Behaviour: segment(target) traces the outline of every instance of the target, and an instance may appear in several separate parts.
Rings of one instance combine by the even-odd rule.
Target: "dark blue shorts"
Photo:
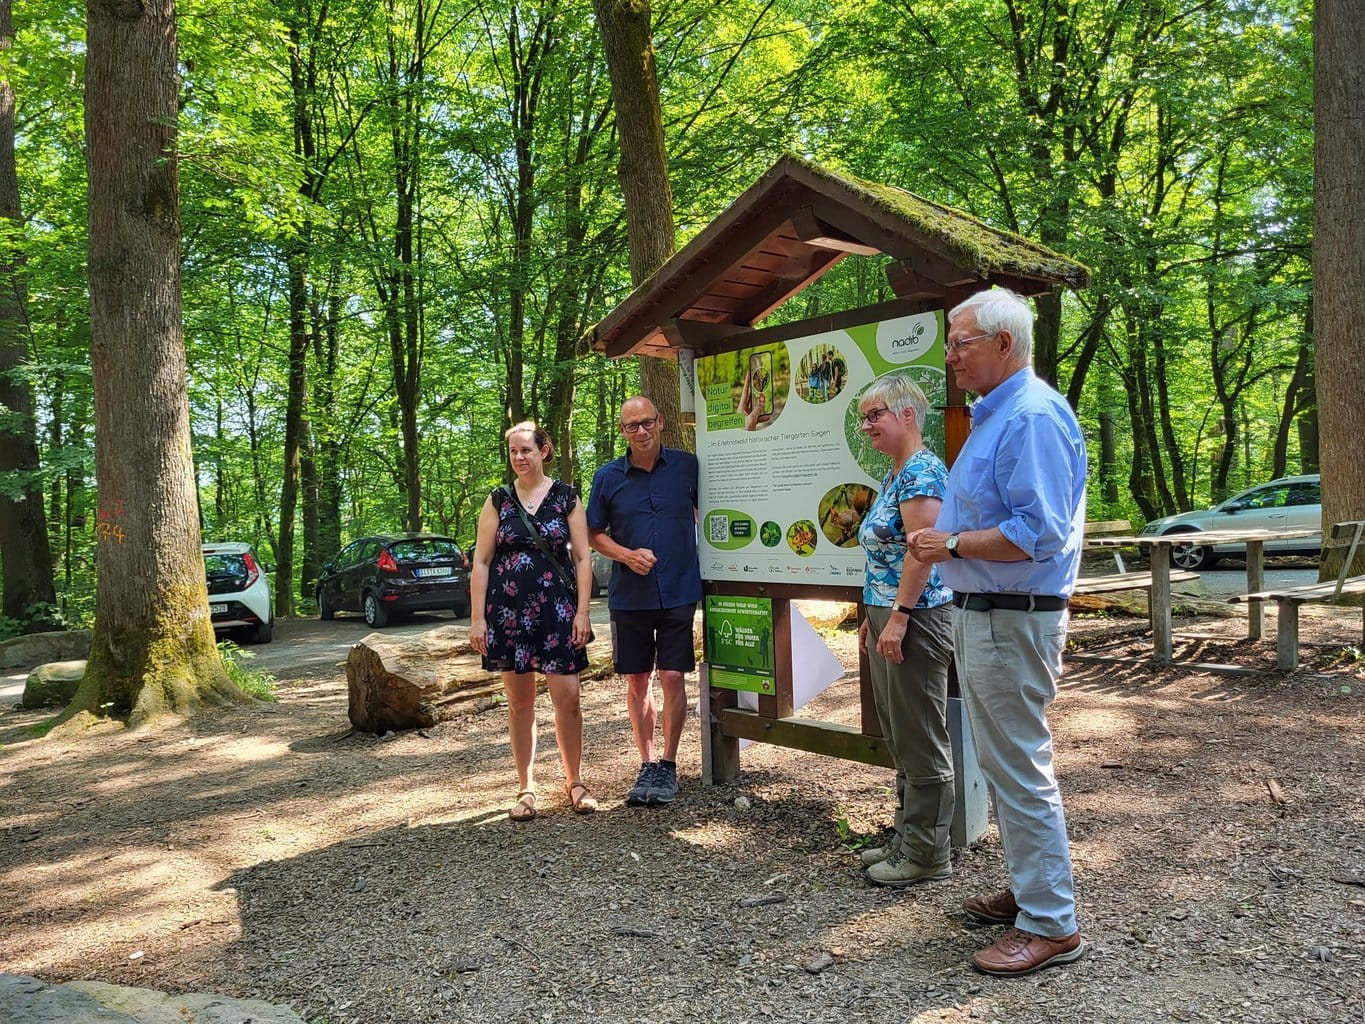
[[[696,604],[690,603],[669,609],[615,610],[611,611],[613,656],[615,671],[624,675],[648,673],[652,670],[690,672],[696,668],[693,628]]]

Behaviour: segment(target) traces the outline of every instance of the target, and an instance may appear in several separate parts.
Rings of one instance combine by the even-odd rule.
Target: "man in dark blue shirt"
[[[642,764],[638,779],[626,796],[632,806],[670,804],[678,793],[676,758],[687,707],[685,675],[695,668],[693,620],[702,589],[697,554],[696,523],[698,492],[698,463],[694,454],[661,446],[663,419],[649,398],[634,397],[623,403],[619,424],[629,446],[626,455],[601,467],[594,476],[587,513],[591,546],[615,562],[609,588],[615,670],[628,678],[628,711]],[[662,693],[663,752],[655,759],[655,728],[659,717],[650,684],[651,673],[657,669]]]

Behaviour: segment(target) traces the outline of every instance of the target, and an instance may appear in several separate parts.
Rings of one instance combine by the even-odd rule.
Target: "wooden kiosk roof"
[[[850,254],[885,254],[893,259],[885,271],[896,298],[938,308],[990,285],[1002,285],[1027,296],[1045,293],[1060,285],[1083,289],[1091,276],[1087,267],[1026,238],[993,228],[975,218],[897,187],[872,183],[788,154],[590,331],[592,347],[613,358],[636,354],[672,357],[677,346],[703,350],[736,333],[743,334]]]

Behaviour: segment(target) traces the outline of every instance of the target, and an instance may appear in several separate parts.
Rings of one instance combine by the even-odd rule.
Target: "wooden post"
[[[794,709],[793,680],[791,657],[791,600],[784,597],[773,597],[771,601],[773,622],[774,680],[775,693],[771,695],[762,694],[758,695],[758,712],[763,718],[774,719],[791,717]]]
[[[1296,670],[1299,661],[1298,640],[1298,603],[1291,600],[1282,600],[1277,603],[1277,670],[1288,672]],[[1258,608],[1265,602],[1256,601],[1249,604]]]
[[[1260,540],[1248,540],[1246,544],[1246,565],[1248,593],[1258,593],[1264,591],[1264,542]],[[1254,641],[1264,636],[1264,601],[1249,602],[1248,613],[1248,637]],[[1295,623],[1295,634],[1297,637],[1297,623]],[[1283,614],[1283,604],[1279,613]]]
[[[703,785],[708,786],[736,781],[739,773],[739,741],[736,737],[726,735],[722,728],[721,714],[725,709],[737,707],[738,697],[736,691],[725,688],[711,688],[709,684],[709,667],[705,664],[701,665],[702,688],[702,702],[707,720],[703,724]]]
[[[1158,542],[1153,544],[1151,558],[1152,587],[1150,597],[1150,613],[1153,637],[1154,659],[1158,664],[1169,664],[1172,660],[1172,631],[1170,577],[1170,557],[1172,544]]]
[[[859,648],[859,673],[860,719],[862,732],[866,735],[881,737],[883,734],[870,683],[870,664],[868,654]],[[857,606],[857,618],[860,629],[866,620],[866,606],[860,602]]]

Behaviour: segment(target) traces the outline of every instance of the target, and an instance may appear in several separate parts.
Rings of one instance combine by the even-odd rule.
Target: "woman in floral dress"
[[[536,815],[535,754],[537,736],[535,675],[546,676],[555,712],[555,735],[566,779],[565,790],[575,812],[593,813],[597,803],[581,781],[582,721],[578,675],[588,664],[585,648],[590,637],[589,604],[592,583],[585,510],[572,488],[545,475],[544,469],[554,450],[547,433],[532,422],[515,424],[505,435],[515,482],[496,488],[485,502],[479,518],[471,580],[471,646],[483,656],[484,668],[501,672],[508,703],[510,741],[518,778],[518,796],[508,816],[514,821],[528,821]]]

